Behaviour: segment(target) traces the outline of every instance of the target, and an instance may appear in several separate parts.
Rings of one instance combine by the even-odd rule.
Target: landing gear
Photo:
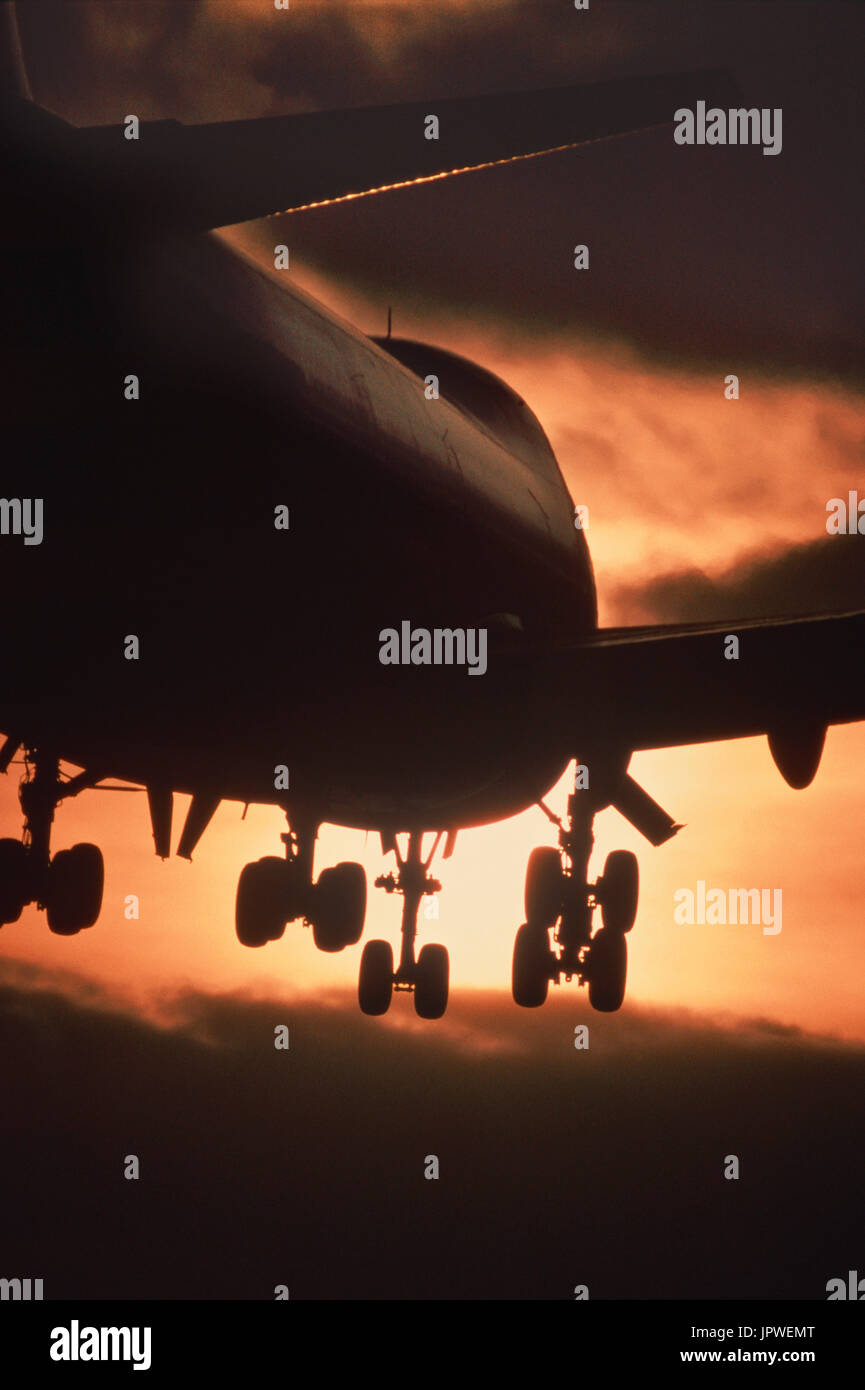
[[[432,849],[425,860],[421,857],[422,832],[413,831],[409,833],[407,854],[402,857],[394,835],[388,847],[396,854],[398,873],[379,876],[375,886],[403,895],[402,942],[399,965],[394,972],[392,951],[388,942],[376,940],[368,943],[362,957],[358,991],[359,1004],[363,1013],[379,1016],[387,1011],[394,991],[413,991],[416,1014],[423,1019],[439,1019],[446,1011],[449,987],[449,961],[447,949],[440,945],[426,944],[415,961],[415,946],[418,910],[423,896],[439,892],[442,885],[427,872],[442,835],[436,836]]]
[[[567,817],[563,823],[547,812],[558,825],[560,851],[546,847],[533,850],[528,862],[525,889],[526,923],[517,931],[513,960],[512,989],[515,1002],[524,1007],[539,1007],[547,997],[549,983],[577,977],[579,984],[588,983],[590,1006],[601,1012],[615,1012],[623,1003],[627,970],[627,936],[635,921],[640,880],[636,858],[630,851],[614,851],[607,856],[602,876],[595,884],[588,883],[588,865],[594,841],[592,826],[595,813],[608,803],[581,786],[569,796]],[[601,909],[603,927],[592,936],[592,915],[597,906]],[[550,942],[549,932],[552,928],[557,954]]]
[[[57,852],[52,859],[50,852],[51,829],[56,808],[60,801],[97,784],[98,776],[84,772],[66,781],[61,781],[58,756],[42,745],[29,751],[25,757],[26,774],[18,792],[25,819],[23,840],[0,839],[0,925],[16,922],[29,902],[46,909],[49,929],[57,935],[73,935],[95,923],[101,910],[104,881],[104,866],[101,851],[93,844],[81,843]],[[15,751],[8,740],[2,756],[3,771],[8,766]]]
[[[299,819],[298,829],[282,834],[287,857],[268,856],[245,866],[238,882],[235,919],[237,939],[246,947],[260,947],[283,936],[287,922],[301,917],[312,926],[315,945],[322,951],[337,952],[357,943],[362,935],[366,909],[366,877],[362,864],[343,862],[322,871],[317,882],[312,882],[314,845],[318,827],[314,819]]]

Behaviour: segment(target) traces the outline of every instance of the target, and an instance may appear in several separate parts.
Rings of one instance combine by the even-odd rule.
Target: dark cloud
[[[299,216],[267,227],[265,239],[289,239],[293,255],[373,295],[421,313],[456,307],[468,314],[519,325],[524,337],[614,335],[677,363],[843,375],[860,380],[865,340],[865,290],[860,243],[865,197],[860,175],[865,111],[859,66],[865,31],[865,8],[835,2],[789,6],[686,0],[600,4],[581,14],[559,0],[495,5],[300,5],[266,26],[254,12],[186,3],[102,5],[102,27],[83,21],[76,5],[32,6],[52,16],[28,15],[28,37],[38,92],[80,119],[112,121],[128,110],[192,120],[369,104],[550,85],[636,73],[727,65],[736,73],[747,105],[783,108],[783,151],[767,158],[757,149],[681,149],[666,130]],[[573,246],[582,241],[591,247],[591,271],[573,270]]]
[[[757,557],[717,576],[710,576],[695,567],[658,576],[646,585],[621,586],[608,596],[618,623],[691,621],[695,622],[770,616],[794,616],[832,612],[854,611],[865,607],[865,537],[840,535],[823,538],[770,555]]]
[[[271,1298],[276,1283],[288,1283],[293,1298],[569,1298],[576,1283],[588,1283],[592,1298],[824,1298],[827,1279],[854,1266],[862,1247],[865,1206],[855,1154],[861,1149],[865,1047],[831,1038],[815,1038],[764,1019],[733,1026],[688,1014],[627,1008],[614,1018],[589,1015],[577,994],[564,994],[539,1013],[519,1011],[500,994],[460,992],[440,1025],[419,1024],[401,999],[385,1021],[363,1019],[349,998],[291,1002],[187,993],[146,1018],[32,971],[27,979],[7,965],[0,990],[0,1039],[4,1060],[4,1141],[0,1154],[4,1271],[44,1278],[47,1298]],[[573,1027],[586,1020],[592,1029],[589,1052],[573,1049]],[[273,1050],[273,1028],[284,1021],[292,1031],[288,1053]],[[124,1181],[122,1161],[132,1152],[141,1158],[141,1179]],[[738,1183],[721,1176],[728,1153],[742,1161]],[[439,1182],[423,1179],[424,1157],[440,1158]]]

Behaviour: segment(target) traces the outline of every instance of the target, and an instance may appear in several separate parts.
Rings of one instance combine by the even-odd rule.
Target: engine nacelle
[[[768,734],[769,747],[775,764],[788,785],[795,789],[803,789],[812,782],[819,766],[825,741],[826,725],[804,724],[774,730]]]

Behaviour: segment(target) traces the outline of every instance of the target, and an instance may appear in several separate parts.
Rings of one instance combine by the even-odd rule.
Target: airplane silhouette
[[[440,887],[429,871],[438,846],[452,854],[458,829],[500,820],[538,803],[576,759],[575,786],[555,846],[532,851],[513,963],[513,999],[526,1008],[544,1003],[550,982],[577,979],[602,1012],[621,1006],[639,886],[636,856],[613,851],[596,883],[588,880],[595,813],[611,804],[656,846],[682,828],[627,773],[634,751],[762,734],[789,785],[804,788],[816,774],[827,726],[865,718],[865,614],[599,630],[592,565],[573,502],[538,419],[507,384],[476,363],[429,343],[366,336],[276,272],[268,273],[213,234],[231,224],[671,123],[677,107],[736,100],[732,80],[717,71],[635,78],[586,86],[192,126],[167,120],[79,130],[31,100],[12,5],[1,4],[0,158],[8,197],[3,275],[7,336],[4,497],[0,501],[0,551],[4,612],[0,771],[23,749],[23,839],[0,839],[0,922],[15,922],[28,902],[46,909],[50,930],[69,936],[95,923],[102,903],[103,855],[88,843],[50,854],[51,825],[58,804],[113,777],[146,788],[157,855],[170,855],[173,793],[193,797],[175,852],[189,859],[221,799],[278,805],[288,817],[283,853],[245,866],[238,883],[235,929],[244,946],[260,947],[303,919],[321,950],[335,952],[361,940],[368,892],[362,865],[343,862],[314,875],[314,841],[323,822],[376,831],[397,868],[375,884],[403,896],[401,958],[386,941],[368,941],[361,959],[358,1002],[366,1014],[384,1014],[395,990],[411,991],[420,1017],[439,1018],[447,1007],[449,966],[444,946],[415,947],[419,902]],[[467,662],[469,634],[483,635],[484,670]]]

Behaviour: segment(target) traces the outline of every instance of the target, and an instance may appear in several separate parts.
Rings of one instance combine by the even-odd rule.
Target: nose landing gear
[[[449,987],[449,957],[445,946],[426,944],[415,961],[418,910],[423,897],[440,891],[442,885],[429,874],[429,867],[442,837],[442,831],[436,836],[432,849],[425,860],[421,857],[422,832],[413,831],[409,833],[407,854],[402,857],[394,835],[389,846],[396,855],[398,873],[383,875],[376,879],[376,885],[389,893],[397,892],[404,896],[401,927],[402,941],[399,965],[394,972],[392,948],[387,941],[375,940],[366,943],[361,962],[358,992],[360,1009],[368,1015],[382,1015],[388,1010],[394,991],[413,991],[416,1014],[423,1019],[439,1019],[446,1011]]]
[[[602,877],[594,884],[588,883],[588,865],[594,841],[592,826],[595,813],[602,807],[587,788],[578,788],[569,796],[567,817],[564,822],[546,812],[559,827],[559,851],[546,847],[535,849],[528,860],[525,890],[526,921],[517,932],[513,959],[512,990],[515,1003],[524,1007],[540,1007],[547,998],[549,983],[577,977],[579,984],[588,983],[590,1004],[596,1011],[615,1012],[624,1000],[627,969],[627,936],[636,918],[640,876],[636,858],[630,851],[613,851],[607,856]],[[592,914],[600,906],[603,926],[592,936]],[[549,932],[558,925],[553,938],[558,954],[550,943]]]

